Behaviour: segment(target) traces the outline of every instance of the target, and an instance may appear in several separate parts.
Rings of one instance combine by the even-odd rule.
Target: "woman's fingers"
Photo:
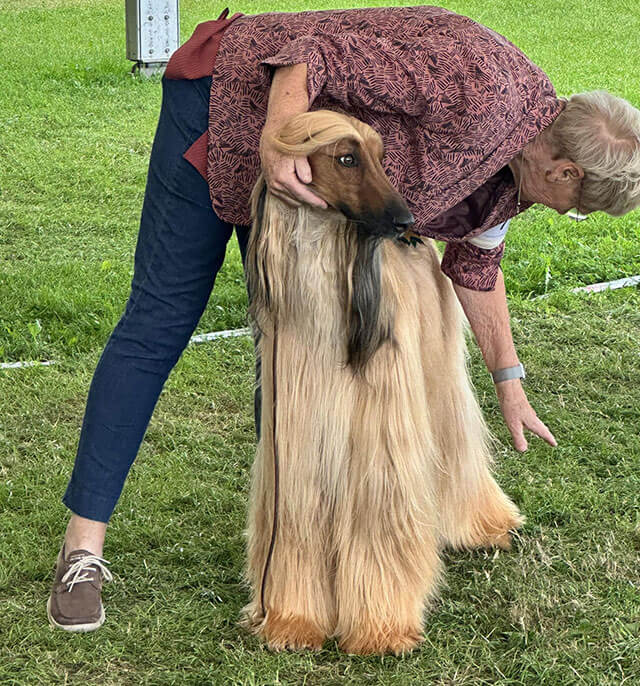
[[[290,195],[293,199],[306,204],[323,209],[327,209],[327,204],[310,190],[296,178],[298,177],[294,175],[294,176],[287,178],[281,185],[284,191]]]
[[[509,431],[510,431],[515,449],[519,452],[525,452],[528,448],[528,444],[525,438],[523,430],[523,423],[519,421],[514,423],[508,424]]]
[[[309,189],[307,185],[312,179],[311,169],[307,158],[292,158],[267,149],[263,154],[262,160],[268,187],[271,192],[289,205],[296,207],[302,203],[323,209],[327,209],[327,204]]]
[[[278,191],[273,188],[270,188],[270,193],[292,207],[298,207],[302,204],[294,199],[286,193]]]
[[[303,203],[310,204],[317,204],[319,199],[305,188],[302,184],[280,183],[276,183],[268,184],[270,192],[291,206],[298,207]]]
[[[525,422],[525,426],[532,432],[544,440],[553,447],[557,447],[557,441],[549,429],[534,413],[533,421]]]
[[[282,168],[282,173],[277,176],[274,181],[279,184],[284,192],[288,193],[291,197],[300,202],[323,209],[327,207],[326,203],[309,189],[306,184],[310,183],[312,178],[310,166],[306,158],[288,158],[290,164]]]
[[[541,438],[554,448],[557,444],[555,438],[549,429],[538,417],[527,399],[523,389],[519,384],[508,387],[499,388],[498,393],[502,412],[506,423],[511,435],[515,449],[520,452],[525,452],[529,446],[523,432],[525,428]]]
[[[298,178],[302,183],[306,184],[310,183],[312,179],[311,168],[307,158],[295,158],[294,161],[295,171]]]
[[[532,409],[523,416],[517,416],[512,418],[507,424],[510,431],[515,449],[519,452],[525,452],[528,448],[528,443],[524,435],[525,428],[544,440],[553,447],[557,447],[557,441],[546,425],[540,420]]]

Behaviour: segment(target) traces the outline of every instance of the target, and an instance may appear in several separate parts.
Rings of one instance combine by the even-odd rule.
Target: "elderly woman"
[[[640,113],[622,100],[602,92],[575,95],[567,101],[559,99],[545,74],[504,37],[468,19],[435,7],[367,9],[226,17],[200,25],[190,40],[172,57],[163,82],[163,104],[150,162],[130,299],[97,367],[90,390],[75,466],[63,501],[72,512],[47,609],[52,624],[70,631],[89,631],[102,625],[101,585],[110,575],[101,556],[106,527],[166,378],[188,342],[206,304],[234,225],[244,250],[249,222],[248,197],[262,164],[272,191],[288,202],[325,205],[315,194],[308,161],[281,157],[270,144],[271,135],[289,116],[313,108],[341,109],[375,127],[385,140],[385,170],[413,211],[416,232],[446,242],[441,268],[451,279],[494,380],[503,414],[517,450],[526,450],[525,428],[555,446],[555,438],[529,405],[520,380],[524,375],[511,336],[503,277],[499,267],[510,218],[537,202],[564,213],[574,207],[584,214],[598,210],[619,216],[640,204]]]

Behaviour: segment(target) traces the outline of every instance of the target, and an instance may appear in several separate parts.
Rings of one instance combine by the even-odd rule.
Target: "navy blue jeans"
[[[163,101],[151,155],[136,251],[131,293],[124,313],[106,345],[91,383],[75,464],[63,501],[70,510],[83,517],[103,522],[108,521],[120,495],[127,475],[137,453],[163,385],[187,344],[204,310],[225,255],[226,246],[234,227],[220,220],[212,209],[207,182],[182,156],[207,127],[210,83],[210,77],[193,81],[163,80]],[[248,236],[248,227],[236,227],[243,260]]]

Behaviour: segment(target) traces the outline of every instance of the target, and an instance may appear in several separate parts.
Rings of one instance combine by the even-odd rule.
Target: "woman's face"
[[[514,175],[516,184],[521,184],[521,197],[526,201],[543,204],[555,210],[560,214],[564,214],[573,208],[579,209],[580,192],[584,173],[581,167],[567,158],[553,159],[551,147],[544,141],[533,140],[509,165]]]

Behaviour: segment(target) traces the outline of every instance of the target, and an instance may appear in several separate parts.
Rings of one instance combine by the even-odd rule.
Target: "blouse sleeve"
[[[447,243],[441,265],[442,271],[455,283],[471,290],[480,291],[490,291],[494,290],[505,246],[504,242],[494,248],[486,250],[478,247],[466,241]]]
[[[303,36],[284,45],[277,54],[262,61],[263,65],[276,67],[307,63],[307,82],[310,106],[321,92],[338,101],[345,109],[360,108],[388,114],[402,114],[412,116],[423,116],[426,108],[424,89],[428,77],[415,65],[411,56],[387,38],[366,38],[349,33],[338,36],[320,35]]]

